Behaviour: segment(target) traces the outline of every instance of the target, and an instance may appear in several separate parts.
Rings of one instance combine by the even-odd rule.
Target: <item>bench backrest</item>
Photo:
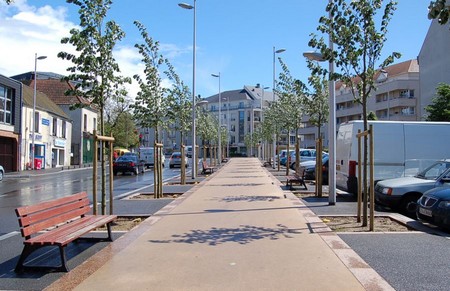
[[[206,161],[202,161],[202,165],[204,169],[208,168],[207,162]]]
[[[89,200],[86,192],[82,192],[68,196],[30,206],[19,207],[15,210],[18,218],[21,231],[23,237],[28,238],[33,234],[73,219],[81,217],[90,211]]]

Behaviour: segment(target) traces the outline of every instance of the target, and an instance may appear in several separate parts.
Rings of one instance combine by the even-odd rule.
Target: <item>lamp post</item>
[[[31,167],[34,171],[35,167],[34,161],[35,159],[35,138],[36,118],[36,114],[35,116],[36,108],[36,96],[37,88],[36,90],[37,76],[37,61],[40,60],[47,58],[46,56],[37,56],[37,53],[35,53],[35,57],[34,76],[34,80],[33,101],[33,110],[32,137],[32,156]]]
[[[230,146],[230,115],[229,111],[230,103],[229,96],[227,96],[227,129],[227,159],[231,158],[230,157],[229,144]]]
[[[221,138],[221,86],[220,88],[221,82],[221,76],[220,72],[217,74],[211,74],[211,76],[218,78],[219,82],[219,97],[218,95],[219,101],[219,115],[218,134],[218,163],[220,166],[222,158]]]
[[[276,50],[274,45],[273,50],[273,102],[277,101],[276,100],[275,95],[276,82],[275,69],[276,69],[275,62],[275,55],[283,52],[287,50],[283,49],[280,49]],[[276,153],[276,145],[277,147],[276,138],[276,133],[274,133],[273,136],[273,161],[272,168],[275,169]]]
[[[328,121],[329,146],[329,205],[336,205],[336,111],[335,88],[335,81],[331,78],[334,73],[334,61],[330,59],[329,64],[329,123]],[[306,52],[302,54],[307,58],[311,60],[320,61],[325,61],[322,54],[318,52]],[[332,38],[330,33],[329,38],[329,49],[333,52],[333,43]],[[332,17],[331,10],[329,14],[330,20]],[[332,4],[332,0],[328,1]]]
[[[192,179],[196,179],[197,169],[197,161],[195,160],[196,154],[196,133],[195,110],[195,104],[196,106],[195,97],[195,88],[196,66],[196,0],[194,0],[194,4],[193,6],[189,4],[183,3],[178,4],[181,8],[191,10],[189,9],[193,9],[194,14],[193,19],[193,74],[192,97],[192,151],[192,155],[194,158],[192,165]]]

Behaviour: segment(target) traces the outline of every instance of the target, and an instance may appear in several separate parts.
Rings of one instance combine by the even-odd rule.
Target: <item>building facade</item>
[[[93,163],[94,149],[93,131],[97,129],[98,115],[98,111],[95,107],[91,105],[90,101],[80,96],[68,96],[64,93],[69,89],[73,88],[71,82],[61,81],[62,75],[46,72],[38,72],[36,86],[38,91],[43,92],[51,100],[60,107],[72,122],[70,158],[72,165],[78,165],[89,164]],[[34,71],[22,74],[11,77],[31,87],[34,87]]]
[[[375,83],[376,89],[372,91],[370,96],[367,101],[367,111],[375,113],[378,120],[411,121],[421,120],[419,105],[421,100],[420,95],[420,77],[419,66],[417,60],[410,60],[389,66],[377,73]],[[336,128],[338,129],[340,124],[353,120],[362,120],[362,105],[354,101],[354,97],[350,89],[345,87],[345,83],[337,82],[335,95],[336,101]],[[315,140],[318,138],[317,133],[317,127],[311,126],[306,116],[304,119],[304,126],[300,131],[301,137],[301,147],[315,147]],[[326,123],[321,130],[324,148],[328,148],[328,126]]]
[[[23,135],[21,137],[21,161],[20,170],[34,169],[38,170],[48,168],[68,166],[70,165],[72,122],[60,107],[53,102],[42,92],[36,91],[36,95],[35,110],[33,110],[34,98],[34,89],[26,85],[23,85],[23,103],[21,123]],[[34,162],[32,152],[34,147]]]
[[[0,75],[0,165],[2,165],[6,172],[18,171],[20,166],[20,156],[19,154],[21,146],[20,144],[21,128],[22,94],[22,83],[2,75]]]
[[[449,55],[450,41],[450,23],[444,25],[440,25],[437,20],[433,20],[430,26],[419,54],[420,76],[420,95],[421,97],[418,110],[418,114],[423,120],[426,116],[425,107],[431,103],[433,97],[435,97],[437,86],[441,83],[450,84],[450,59]]]

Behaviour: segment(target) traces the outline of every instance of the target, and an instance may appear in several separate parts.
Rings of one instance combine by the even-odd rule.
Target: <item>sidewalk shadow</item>
[[[172,235],[173,239],[167,240],[148,240],[152,243],[183,243],[192,244],[197,243],[206,244],[213,246],[232,242],[240,244],[247,244],[259,240],[267,238],[271,240],[277,240],[283,238],[293,238],[294,235],[301,234],[303,230],[308,230],[306,229],[291,229],[281,224],[277,224],[276,228],[263,227],[250,225],[242,225],[236,228],[221,228],[213,227],[208,230],[199,229],[190,231],[190,232],[179,235]]]

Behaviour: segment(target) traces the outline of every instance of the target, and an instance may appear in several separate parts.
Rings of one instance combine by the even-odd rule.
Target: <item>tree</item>
[[[320,142],[317,145],[316,150],[316,165],[315,169],[316,177],[316,194],[318,197],[322,197],[322,155],[317,153],[321,153],[323,151],[321,129],[324,124],[328,122],[329,106],[328,97],[329,99],[328,81],[326,77],[327,71],[320,66],[317,62],[308,60],[307,63],[312,74],[308,78],[308,82],[314,91],[307,95],[303,101],[305,109],[305,113],[309,116],[309,122],[317,127],[317,136]]]
[[[77,53],[73,54],[65,52],[58,53],[58,57],[64,60],[72,61],[73,65],[66,70],[71,73],[63,79],[74,84],[73,89],[68,90],[65,94],[70,95],[84,97],[97,107],[100,112],[100,135],[105,135],[104,116],[104,110],[107,99],[112,98],[118,100],[125,96],[126,92],[123,88],[124,83],[130,82],[130,80],[119,75],[120,71],[119,66],[113,56],[113,50],[115,45],[126,35],[114,21],[107,21],[105,24],[105,19],[112,2],[111,0],[68,0],[66,1],[79,7],[80,23],[78,28],[73,28],[70,32],[71,36],[63,38],[61,44],[72,44],[76,49]],[[102,170],[102,202],[106,202],[106,181],[105,158],[105,148],[102,146],[101,172]],[[102,203],[102,213],[104,214],[107,206]],[[82,103],[78,103],[73,107],[86,106]]]
[[[448,1],[444,0],[438,0],[434,1],[431,1],[428,8],[428,18],[431,19],[435,19],[437,18],[439,23],[442,25],[446,24],[448,22],[449,18],[450,11],[449,10],[450,4],[445,3]]]
[[[181,147],[184,147],[184,138],[186,134],[190,129],[192,121],[192,103],[189,101],[190,93],[189,89],[183,82],[175,71],[174,67],[166,60],[166,64],[168,68],[165,73],[173,83],[171,87],[167,90],[168,94],[168,101],[171,109],[168,113],[168,124],[175,124],[174,129],[180,133],[181,137]],[[182,151],[182,155],[181,176],[180,174],[181,184],[185,184],[186,173],[186,169],[184,166],[184,151]],[[195,162],[195,156],[191,161]]]
[[[165,96],[165,91],[161,84],[161,78],[159,72],[160,66],[165,63],[165,60],[159,52],[159,42],[152,39],[147,30],[140,22],[136,21],[134,23],[138,29],[145,43],[135,44],[141,56],[144,67],[143,76],[136,74],[133,77],[138,83],[140,91],[138,92],[133,105],[135,120],[141,128],[150,128],[154,129],[155,135],[155,155],[154,188],[155,198],[162,198],[162,174],[159,170],[159,165],[157,161],[162,158],[157,156],[156,144],[161,143],[159,133],[160,129],[164,126],[164,122],[166,121],[168,116],[169,100]]]
[[[279,101],[283,112],[280,116],[280,121],[283,128],[287,130],[288,138],[288,144],[287,148],[289,157],[290,141],[290,133],[292,129],[295,132],[296,148],[296,156],[295,169],[298,175],[299,171],[300,158],[299,149],[299,141],[298,132],[302,125],[302,119],[304,111],[304,102],[306,87],[302,82],[293,78],[286,64],[279,57],[279,61],[282,69],[279,75],[279,82],[277,82],[277,87],[276,91],[279,96]],[[289,162],[286,168],[286,175],[289,175]]]
[[[329,78],[336,80],[341,80],[352,91],[355,101],[362,105],[364,130],[368,130],[367,113],[367,100],[371,93],[375,89],[374,76],[377,71],[375,67],[380,60],[388,29],[388,25],[396,8],[396,2],[391,0],[384,6],[382,0],[366,0],[352,1],[348,4],[345,0],[333,0],[328,4],[326,10],[329,14],[320,18],[318,30],[324,34],[328,34],[334,47],[328,46],[323,39],[313,34],[309,44],[312,48],[319,49],[325,59],[334,62],[340,71]],[[363,226],[367,226],[367,200],[368,190],[367,177],[368,153],[367,136],[365,136],[363,150],[363,169],[364,217]],[[378,64],[380,69],[392,64],[401,54],[394,52]],[[377,15],[379,10],[383,10],[381,18]],[[380,20],[380,24],[376,25],[376,20]]]
[[[437,88],[437,92],[436,97],[433,98],[431,104],[425,107],[425,111],[427,111],[428,115],[426,119],[428,121],[441,121],[450,122],[450,85],[446,84],[440,83]]]
[[[131,108],[130,107],[132,102],[130,98],[125,98],[121,101],[111,100],[107,100],[105,107],[105,133],[107,136],[112,135],[115,139],[114,144],[117,146],[129,149],[133,147],[139,146],[139,135],[134,120],[134,116],[130,112]]]

